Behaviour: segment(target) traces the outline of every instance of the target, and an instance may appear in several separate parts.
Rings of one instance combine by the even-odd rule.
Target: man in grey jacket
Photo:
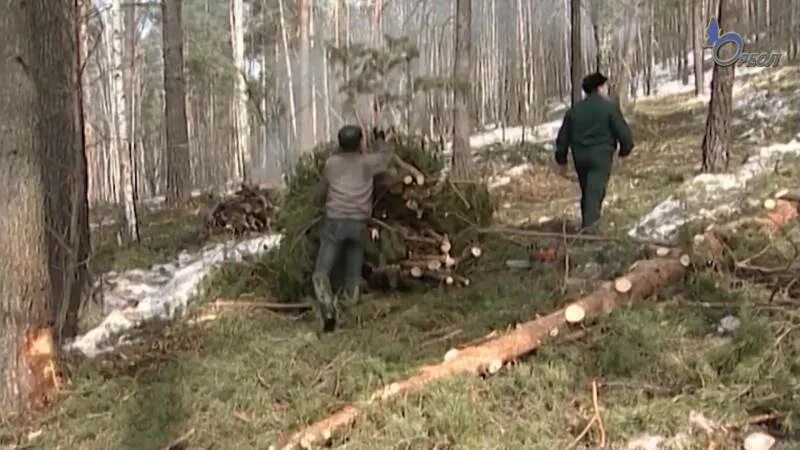
[[[364,152],[364,137],[361,127],[348,125],[340,129],[338,135],[339,149],[327,159],[323,172],[323,180],[326,190],[326,213],[320,236],[320,246],[312,278],[324,332],[330,332],[335,329],[337,314],[337,300],[331,288],[330,274],[341,257],[345,265],[345,295],[354,303],[358,301],[360,294],[361,273],[367,229],[367,221],[372,217],[373,181],[375,176],[386,171],[393,156],[388,148],[383,132],[375,132],[375,145],[372,152]]]

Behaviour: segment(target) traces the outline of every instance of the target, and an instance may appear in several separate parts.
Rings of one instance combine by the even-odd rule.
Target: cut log
[[[447,255],[445,255],[444,261],[445,267],[450,268],[451,268],[457,265],[458,261],[450,256],[448,253]]]
[[[735,232],[740,227],[746,224],[756,224],[766,236],[773,237],[784,227],[793,221],[798,219],[800,203],[789,200],[777,199],[774,206],[758,217],[747,217],[735,220],[722,225],[709,225],[703,234],[694,237],[694,253],[700,255],[708,261],[715,262],[721,260],[725,247],[725,236]]]
[[[585,318],[586,314],[584,308],[576,304],[574,304],[567,307],[564,312],[564,316],[567,323],[573,324],[580,323]]]
[[[477,258],[481,257],[482,253],[481,247],[473,246],[470,250],[471,255],[475,258]]]
[[[477,374],[489,372],[499,361],[501,365],[523,356],[556,338],[551,331],[566,325],[565,308],[543,317],[521,324],[514,330],[478,345],[461,349],[450,354],[450,359],[441,363],[421,367],[416,374],[402,381],[393,383],[377,391],[363,404],[352,404],[302,430],[280,439],[271,449],[293,449],[298,447],[309,448],[323,443],[336,433],[340,433],[355,424],[365,413],[367,407],[392,400],[404,395],[417,392],[434,381],[459,374],[470,373]],[[687,271],[677,258],[642,260],[635,270],[625,276],[633,285],[628,294],[622,296],[616,292],[611,282],[606,282],[597,290],[566,307],[578,307],[584,311],[585,318],[596,318],[611,311],[620,305],[642,300],[654,294],[667,285],[681,279]]]
[[[394,154],[393,158],[396,165],[411,175],[419,186],[423,186],[425,183],[425,177],[423,173],[418,169],[412,165],[408,163],[402,159],[396,154]],[[410,184],[409,182],[405,184]]]
[[[615,280],[614,284],[615,290],[619,293],[624,294],[630,291],[632,287],[631,283],[628,279],[624,277],[620,277]]]
[[[665,257],[669,255],[671,251],[672,250],[666,247],[658,247],[656,251],[656,255],[659,257]]]
[[[454,359],[458,356],[459,350],[455,348],[448,350],[444,356],[444,361],[447,362]]]
[[[773,236],[782,228],[789,223],[798,218],[798,209],[800,206],[799,202],[788,200],[777,200],[774,208],[767,212],[762,222],[762,231],[766,233],[769,236]]]
[[[416,278],[420,278],[423,276],[424,272],[422,268],[418,267],[415,266],[410,269],[410,273],[412,277]]]
[[[448,236],[446,235],[445,235],[441,243],[440,248],[442,252],[443,253],[448,255],[452,248],[452,246]]]
[[[781,199],[790,194],[790,191],[787,189],[781,189],[774,194],[774,198],[777,199]]]
[[[768,210],[772,210],[776,207],[777,203],[778,202],[774,199],[771,198],[764,200],[763,204],[764,208]]]
[[[687,268],[690,267],[691,263],[691,256],[687,254],[684,254],[680,256],[679,260],[682,265]]]

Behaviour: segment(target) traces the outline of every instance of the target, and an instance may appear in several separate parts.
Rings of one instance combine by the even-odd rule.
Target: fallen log
[[[694,236],[694,253],[702,256],[708,262],[716,263],[721,259],[725,251],[726,236],[734,233],[743,226],[754,224],[767,238],[772,238],[783,228],[794,220],[800,219],[800,202],[793,200],[784,194],[776,199],[767,199],[764,203],[766,212],[758,216],[741,218],[721,225],[711,224],[703,233]]]
[[[512,331],[474,346],[448,351],[444,362],[421,367],[416,374],[404,380],[390,384],[377,391],[363,404],[349,404],[337,412],[299,431],[280,439],[269,449],[282,450],[311,447],[323,443],[355,424],[358,419],[364,415],[367,407],[383,403],[420,390],[436,380],[460,374],[493,374],[500,370],[504,364],[521,357],[564,334],[559,330],[569,330],[571,326],[568,320],[578,323],[596,318],[611,311],[619,306],[642,300],[654,294],[667,285],[681,279],[687,271],[686,265],[681,262],[679,253],[674,251],[665,257],[638,261],[630,272],[623,277],[631,286],[624,294],[617,291],[614,282],[607,282],[594,292],[546,316],[520,324]]]

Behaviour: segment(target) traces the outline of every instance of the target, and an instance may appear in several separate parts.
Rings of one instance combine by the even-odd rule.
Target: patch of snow
[[[563,120],[559,119],[534,126],[498,127],[470,135],[470,145],[472,149],[479,149],[488,146],[501,143],[506,143],[511,144],[525,141],[533,143],[555,140],[559,128]],[[452,153],[452,142],[445,143],[444,155],[448,155]]]
[[[653,88],[650,96],[646,96],[644,90],[644,73],[639,74],[640,81],[636,91],[637,97],[644,98],[655,98],[672,95],[689,93],[694,91],[694,62],[693,53],[690,49],[688,53],[688,66],[691,67],[688,79],[688,83],[684,84],[680,76],[676,76],[678,70],[663,63],[657,66],[653,72]],[[765,67],[736,66],[736,77],[758,74],[766,69]],[[704,72],[705,95],[699,98],[708,101],[709,97],[711,82],[713,75],[713,67]],[[706,64],[711,64],[712,58],[709,56],[704,60]]]
[[[513,178],[518,178],[522,176],[533,168],[532,163],[523,163],[510,168],[501,174],[489,177],[488,182],[488,189],[493,190],[506,185],[510,184]]]
[[[111,350],[127,338],[126,333],[147,323],[169,320],[186,310],[190,300],[199,293],[200,284],[213,268],[225,262],[241,261],[244,257],[257,255],[278,245],[281,239],[280,235],[272,234],[238,242],[228,242],[208,246],[196,253],[183,252],[171,263],[155,265],[150,270],[132,270],[118,274],[113,272],[108,273],[103,281],[112,287],[102,295],[103,309],[111,311],[100,325],[66,344],[65,350],[77,352],[91,358]]]
[[[629,231],[628,235],[635,238],[668,241],[674,240],[682,226],[704,219],[713,220],[738,212],[746,202],[745,197],[747,184],[755,178],[769,171],[782,156],[789,155],[800,155],[800,141],[793,140],[785,144],[776,144],[761,149],[755,154],[750,156],[738,171],[732,174],[701,174],[688,181],[673,194],[647,214]]]

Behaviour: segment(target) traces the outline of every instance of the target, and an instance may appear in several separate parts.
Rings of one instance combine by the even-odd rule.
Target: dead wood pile
[[[275,203],[277,199],[277,190],[270,188],[243,184],[237,192],[220,200],[206,217],[204,223],[204,231],[209,234],[230,233],[238,235],[248,232],[263,232],[272,230],[272,217],[275,211]]]
[[[465,271],[473,260],[481,256],[482,250],[478,241],[478,229],[490,223],[494,209],[488,190],[482,183],[453,181],[447,177],[441,157],[441,149],[416,136],[394,135],[387,142],[396,154],[388,172],[376,177],[372,219],[369,224],[365,263],[362,273],[370,288],[391,290],[438,285],[464,286],[470,283]],[[334,144],[325,144],[299,160],[275,220],[284,235],[283,245],[266,256],[265,264],[276,283],[277,296],[283,301],[297,301],[310,294],[310,277],[319,244],[319,230],[324,214],[325,193],[320,182],[325,160],[335,149]],[[333,273],[334,286],[342,281],[340,273]]]

